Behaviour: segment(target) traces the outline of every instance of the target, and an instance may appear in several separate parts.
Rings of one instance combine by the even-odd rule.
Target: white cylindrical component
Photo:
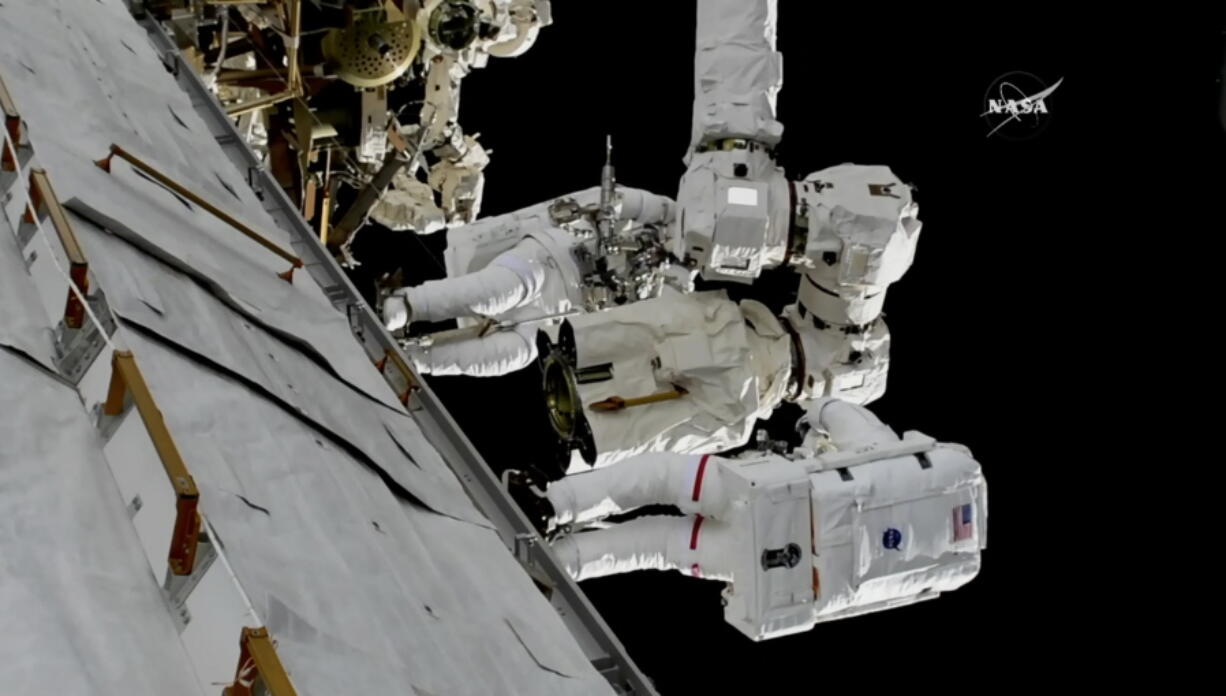
[[[870,294],[853,291],[842,288],[835,290],[828,286],[840,287],[830,278],[822,278],[819,269],[806,269],[799,288],[798,299],[805,309],[820,318],[825,323],[840,328],[848,326],[861,326],[867,324],[880,316],[884,303],[886,293],[885,288],[880,288],[876,293]]]
[[[423,348],[409,348],[409,355],[419,373],[443,376],[464,375],[479,377],[491,377],[504,375],[527,367],[537,356],[535,337],[536,327],[518,326],[512,329],[497,331],[484,337],[467,339]]]
[[[675,204],[673,200],[665,196],[658,195],[646,190],[619,186],[616,190],[621,200],[620,219],[632,221],[641,225],[654,224],[668,224],[674,220]]]
[[[579,533],[561,538],[552,544],[553,551],[568,573],[578,581],[641,570],[677,570],[691,576],[732,582],[731,562],[737,551],[737,537],[729,526],[716,520],[700,517],[649,516],[637,519],[600,530]]]
[[[902,277],[911,265],[922,226],[910,188],[886,166],[841,164],[811,174],[795,184],[797,223],[808,226],[804,256],[795,261],[805,270],[799,290],[799,302],[810,312],[828,324],[843,326],[863,326],[880,316],[887,288]]]
[[[784,129],[775,116],[776,97],[782,83],[782,56],[775,51],[776,41],[777,10],[775,0],[703,0],[697,4],[695,68],[695,92],[691,147],[707,141],[728,138],[744,138],[770,145],[778,143]]]
[[[807,407],[807,417],[810,425],[821,429],[829,434],[834,444],[841,450],[853,449],[862,446],[887,444],[899,441],[899,436],[866,407],[833,398],[825,397],[814,400]]]
[[[639,454],[616,465],[570,475],[550,485],[547,496],[554,509],[556,521],[560,524],[577,523],[581,524],[648,505],[663,504],[676,505],[683,513],[717,517],[721,516],[727,506],[720,475],[721,459],[707,455],[689,455],[660,452]]]
[[[498,256],[485,268],[462,276],[425,282],[421,285],[404,289],[414,321],[437,321],[468,316],[496,316],[530,303],[538,297],[547,277],[549,256],[545,248],[533,239],[525,239],[512,249]]]
[[[868,404],[881,397],[885,391],[888,374],[890,350],[890,336],[888,327],[883,318],[879,318],[868,327],[861,330],[849,332],[840,327],[822,324],[815,316],[796,305],[791,305],[785,309],[783,316],[797,332],[801,346],[801,354],[794,369],[803,369],[796,401],[803,402],[822,396],[831,396],[857,404]]]

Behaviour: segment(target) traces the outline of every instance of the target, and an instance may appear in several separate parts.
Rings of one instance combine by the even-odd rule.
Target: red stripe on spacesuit
[[[696,515],[691,534],[690,543],[690,549],[694,551],[697,547],[698,537],[700,528],[704,519],[702,515]]]
[[[692,493],[692,501],[698,501],[700,496],[702,481],[709,454],[702,456],[697,471],[694,485]]]

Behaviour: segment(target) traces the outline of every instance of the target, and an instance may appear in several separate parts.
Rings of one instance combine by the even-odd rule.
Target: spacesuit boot
[[[544,490],[549,481],[541,472],[533,467],[529,467],[525,470],[505,470],[502,477],[504,487],[540,534],[545,535],[549,531],[551,521],[556,518],[556,513]]]

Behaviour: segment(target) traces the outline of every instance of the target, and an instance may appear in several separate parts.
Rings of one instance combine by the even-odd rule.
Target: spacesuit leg
[[[646,505],[661,504],[676,505],[685,513],[719,517],[726,505],[719,461],[717,457],[666,453],[645,453],[628,459],[613,467],[606,467],[568,476],[550,485],[546,495],[554,510],[556,522],[560,524],[589,522]]]
[[[690,576],[728,581],[732,580],[729,560],[737,555],[737,539],[729,525],[700,515],[688,517],[658,516],[644,517],[604,529],[565,536],[552,544],[553,550],[570,575],[578,581],[640,570],[678,570]]]
[[[485,337],[468,339],[422,348],[410,348],[409,355],[419,373],[437,375],[465,375],[477,377],[501,376],[527,367],[537,356],[535,337],[536,327],[518,326],[511,330],[497,331]]]

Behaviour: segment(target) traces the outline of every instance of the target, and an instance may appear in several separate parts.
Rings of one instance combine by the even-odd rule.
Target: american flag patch
[[[970,504],[964,504],[953,508],[952,512],[953,524],[953,540],[956,542],[972,538],[973,534],[973,506]]]

